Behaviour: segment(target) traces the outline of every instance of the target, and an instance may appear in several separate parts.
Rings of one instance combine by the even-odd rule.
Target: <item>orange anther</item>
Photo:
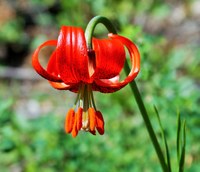
[[[72,131],[72,137],[74,137],[75,138],[78,134],[77,125],[76,120],[78,119],[75,119],[75,120]]]
[[[65,123],[65,132],[67,133],[71,133],[71,132],[73,128],[75,118],[75,114],[74,109],[71,108],[68,112],[66,116]]]
[[[104,133],[104,120],[102,115],[100,111],[97,111],[96,114],[96,127],[100,135],[103,135]]]
[[[82,127],[82,115],[83,109],[80,107],[79,106],[77,113],[76,114],[76,118],[77,130],[79,131]]]
[[[94,108],[90,108],[88,109],[89,121],[89,125],[90,131],[94,131],[96,126],[96,117],[95,119],[96,113]]]

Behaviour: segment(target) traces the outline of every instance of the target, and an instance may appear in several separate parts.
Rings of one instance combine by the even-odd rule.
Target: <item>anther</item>
[[[77,135],[78,134],[77,125],[76,120],[77,122],[77,118],[75,118],[75,121],[73,127],[71,135],[72,133],[72,137],[74,137],[74,139]]]
[[[90,131],[94,131],[96,126],[96,117],[95,119],[96,114],[94,113],[96,113],[94,108],[89,108],[88,111],[89,121],[89,125]]]
[[[102,115],[100,111],[97,111],[96,114],[96,128],[100,135],[103,135],[104,133],[104,120]]]
[[[72,131],[75,119],[75,113],[73,108],[71,108],[68,112],[66,116],[65,123],[65,132],[67,133],[71,133],[71,131]]]
[[[82,127],[82,117],[83,109],[80,107],[79,107],[77,112],[76,115],[77,122],[76,120],[77,126],[77,130],[79,131]]]

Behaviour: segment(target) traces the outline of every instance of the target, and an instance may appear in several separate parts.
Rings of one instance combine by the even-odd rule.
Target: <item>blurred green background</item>
[[[65,115],[69,108],[73,105],[76,95],[68,91],[58,91],[51,88],[49,84],[35,73],[31,65],[31,56],[35,48],[47,39],[57,39],[60,25],[73,25],[85,28],[89,20],[96,15],[103,15],[111,20],[120,34],[129,38],[138,45],[141,55],[141,71],[136,81],[141,92],[153,125],[159,138],[161,135],[157,119],[153,109],[154,104],[158,108],[168,141],[170,150],[173,171],[177,171],[176,148],[176,127],[177,111],[180,111],[182,119],[186,119],[187,125],[187,140],[185,168],[188,172],[200,172],[200,47],[200,1],[194,0],[91,0],[0,0],[0,172],[56,172],[60,171],[75,172],[105,172],[109,171],[128,172],[157,172],[161,171],[159,163],[135,101],[128,86],[113,94],[107,94],[95,93],[95,98],[98,109],[102,111],[106,123],[105,127],[106,133],[102,136],[95,136],[82,132],[74,140],[70,135],[66,135],[63,130]],[[96,33],[105,34],[106,30],[99,25]],[[49,51],[42,51],[43,55],[48,56]]]

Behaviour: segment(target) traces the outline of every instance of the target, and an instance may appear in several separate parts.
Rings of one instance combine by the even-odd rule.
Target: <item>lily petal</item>
[[[88,68],[88,60],[86,43],[84,35],[84,31],[80,28],[73,27],[67,26],[63,26],[61,29],[58,39],[57,49],[56,51],[57,65],[59,72],[60,75],[64,83],[69,84],[74,84],[82,81],[86,83],[90,82],[90,80]]]
[[[128,39],[122,36],[112,34],[108,34],[110,35],[108,36],[114,40],[116,39],[120,41],[125,45],[128,50],[128,51],[130,55],[131,65],[132,65],[131,68],[129,75],[123,80],[118,82],[110,82],[110,80],[108,79],[100,80],[102,79],[96,80],[95,79],[95,84],[93,84],[93,88],[94,90],[106,93],[109,93],[114,92],[122,88],[134,79],[137,75],[140,69],[140,55],[138,50],[135,44],[133,43]]]
[[[102,39],[102,40],[93,38],[93,47],[95,52],[95,56],[96,64],[95,71],[93,77],[95,79],[109,79],[114,77],[118,75],[122,69],[123,68],[126,56],[125,57],[125,52],[123,44],[119,40],[115,39]]]
[[[42,48],[46,46],[55,46],[57,45],[57,41],[55,40],[50,40],[48,41],[47,41],[40,45],[35,51],[32,57],[32,65],[37,72],[39,74],[46,79],[50,81],[61,82],[62,82],[61,78],[60,78],[57,76],[50,73],[42,67],[40,63],[38,57],[39,59],[39,53]]]
[[[56,65],[56,49],[52,54],[48,63],[47,70],[47,72],[51,74],[59,77],[60,75]],[[68,90],[72,88],[73,87],[73,83],[72,85],[68,85],[63,82],[55,82],[49,81],[49,82],[53,88],[54,87],[55,89],[64,90]]]

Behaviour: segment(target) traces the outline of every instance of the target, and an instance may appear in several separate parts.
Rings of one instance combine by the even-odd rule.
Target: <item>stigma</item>
[[[104,120],[101,112],[97,110],[95,104],[92,89],[90,84],[81,84],[79,89],[75,103],[73,108],[69,109],[66,116],[65,123],[65,132],[67,133],[71,133],[73,137],[77,136],[79,131],[83,130],[84,131],[89,132],[94,135],[96,135],[96,129],[100,135],[104,135]]]

